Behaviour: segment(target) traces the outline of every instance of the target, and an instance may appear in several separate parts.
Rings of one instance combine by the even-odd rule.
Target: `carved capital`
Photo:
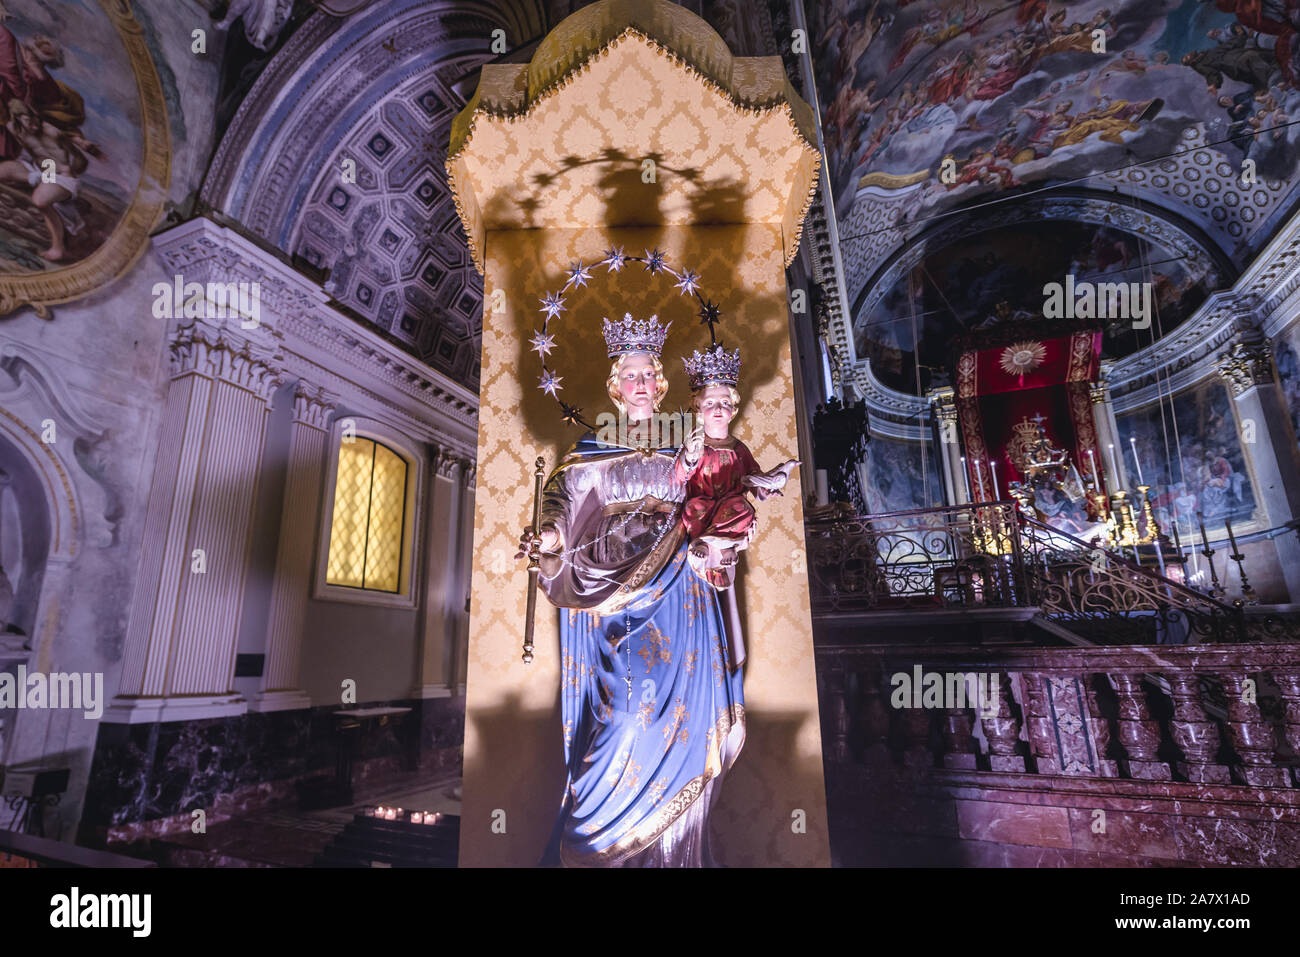
[[[957,410],[955,402],[955,391],[950,387],[933,390],[927,394],[934,414],[940,422],[955,422],[957,417]]]
[[[475,487],[476,471],[476,462],[473,460],[462,460],[462,481],[465,489],[469,491],[473,491]]]
[[[281,383],[282,355],[279,350],[257,345],[224,329],[201,322],[196,322],[175,332],[170,339],[170,356],[174,379],[193,374],[219,380],[255,393],[265,401],[269,401],[272,394]]]
[[[337,397],[319,387],[312,386],[300,380],[295,387],[293,395],[293,417],[295,422],[324,431],[328,428],[329,418],[337,406]]]
[[[1216,365],[1217,370],[1235,396],[1239,396],[1257,385],[1271,384],[1276,381],[1272,344],[1268,338],[1261,337],[1234,343],[1228,351],[1220,355]]]
[[[433,455],[431,465],[436,475],[454,480],[456,467],[464,461],[447,449],[436,449]]]

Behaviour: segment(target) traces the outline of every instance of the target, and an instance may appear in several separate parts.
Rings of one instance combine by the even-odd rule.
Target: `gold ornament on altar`
[[[1046,359],[1047,353],[1046,347],[1041,342],[1026,340],[1009,345],[1001,352],[1000,365],[1003,371],[1010,376],[1018,376],[1022,385],[1024,376],[1039,368]]]
[[[1013,427],[1013,437],[1007,446],[1007,455],[1020,473],[1031,479],[1043,472],[1068,467],[1069,455],[1066,450],[1053,448],[1045,430],[1044,419],[1040,413],[1032,421],[1027,417]]]

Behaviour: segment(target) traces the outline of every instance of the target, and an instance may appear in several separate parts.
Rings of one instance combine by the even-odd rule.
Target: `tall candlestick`
[[[995,501],[1000,500],[1000,494],[996,472],[996,462],[991,459],[989,463],[990,467]]]
[[[982,471],[980,466],[980,462],[977,458],[974,462],[980,501],[983,501],[985,497],[985,490],[983,484]]]
[[[1233,550],[1230,558],[1237,563],[1241,584],[1241,597],[1247,604],[1255,604],[1254,589],[1250,584],[1244,568],[1244,556],[1238,547],[1229,521],[1225,518],[1225,526]],[[1225,579],[1228,574],[1225,564]]]
[[[1093,451],[1090,447],[1087,452],[1094,481],[1094,487],[1096,491],[1100,492],[1102,488],[1099,478],[1094,456]]]
[[[966,462],[966,456],[961,456],[961,470],[966,494],[968,502],[972,500],[971,491],[969,481],[969,475]]]
[[[1108,444],[1112,460],[1112,466],[1115,476],[1115,483],[1117,488],[1122,487],[1121,474],[1119,467],[1114,445]]]
[[[1130,442],[1134,457],[1135,464],[1137,469],[1139,480],[1139,484],[1145,484],[1140,462],[1137,454],[1136,437],[1130,437]]]
[[[1216,570],[1213,561],[1214,550],[1210,549],[1204,525],[1203,512],[1198,510],[1197,515],[1203,547],[1203,553],[1207,559],[1207,563],[1211,578],[1209,593],[1212,598],[1219,598],[1224,594],[1224,590],[1218,579]]]

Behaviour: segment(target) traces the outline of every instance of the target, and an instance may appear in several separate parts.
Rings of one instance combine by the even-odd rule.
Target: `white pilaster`
[[[229,313],[202,297],[185,305],[170,339],[171,377],[162,418],[158,454],[151,483],[139,573],[127,629],[125,659],[119,693],[105,710],[104,721],[124,723],[180,720],[242,713],[247,705],[231,688],[251,539],[251,531],[270,400],[279,383],[282,358],[278,337],[267,324]],[[257,273],[241,274],[206,249],[188,257],[184,274],[176,267],[183,284],[200,283],[208,291],[221,282],[258,282]]]
[[[1268,524],[1276,528],[1300,517],[1300,452],[1285,396],[1277,378],[1271,341],[1257,332],[1247,331],[1219,357],[1217,368],[1232,397],[1241,449],[1256,483],[1256,494],[1266,513]],[[1291,600],[1300,598],[1300,542],[1295,534],[1288,533],[1272,539]]]
[[[288,464],[281,506],[281,520],[275,571],[268,614],[265,660],[261,690],[249,701],[249,711],[287,710],[311,707],[311,696],[298,687],[305,612],[310,591],[317,532],[322,504],[321,492],[328,451],[328,423],[335,404],[329,395],[300,381],[295,387]]]
[[[453,655],[458,646],[459,624],[458,606],[463,608],[463,598],[458,595],[461,526],[465,521],[462,474],[468,464],[441,449],[433,454],[427,487],[428,515],[424,531],[424,592],[419,619],[419,673],[411,696],[419,698],[447,697],[453,695],[454,671],[457,663]]]

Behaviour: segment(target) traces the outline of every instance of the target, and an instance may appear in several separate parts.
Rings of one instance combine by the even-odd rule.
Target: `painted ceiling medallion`
[[[89,109],[73,110],[59,139],[56,160],[72,173],[60,173],[54,184],[40,183],[45,192],[38,207],[36,183],[9,181],[0,195],[0,238],[5,248],[0,264],[0,317],[28,305],[42,318],[50,318],[50,306],[74,300],[109,284],[126,272],[147,247],[150,230],[159,218],[170,182],[171,150],[164,93],[141,26],[128,2],[99,0],[101,29],[88,29],[68,51],[47,36],[58,19],[42,5],[23,5],[22,13],[15,10],[0,27],[10,43],[27,42],[41,57],[46,76],[70,90],[69,102],[77,104],[97,91],[99,71],[114,70],[135,78],[135,98],[99,94]],[[29,156],[41,155],[53,148],[42,139],[40,105],[10,102],[10,110],[24,117],[16,138]],[[102,188],[102,180],[133,184],[119,192]],[[138,143],[123,135],[122,130],[134,130]]]
[[[1011,376],[1018,376],[1022,385],[1024,376],[1040,367],[1046,359],[1046,347],[1039,341],[1021,341],[1010,345],[1001,352],[1000,363],[1002,370]]]

